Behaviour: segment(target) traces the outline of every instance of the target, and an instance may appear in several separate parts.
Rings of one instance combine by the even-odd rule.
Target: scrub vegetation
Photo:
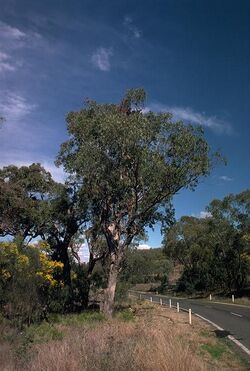
[[[188,370],[247,370],[247,365],[236,356],[226,343],[217,338],[213,330],[198,319],[194,319],[192,327],[187,322],[187,316],[184,312],[178,314],[169,309],[146,303],[138,302],[119,310],[112,319],[107,319],[94,312],[89,312],[84,315],[61,315],[49,322],[27,327],[20,333],[10,334],[6,324],[0,324],[3,335],[0,345],[0,363],[3,370],[14,371],[30,370],[43,371],[115,370],[119,371],[126,370],[169,370],[173,371]]]

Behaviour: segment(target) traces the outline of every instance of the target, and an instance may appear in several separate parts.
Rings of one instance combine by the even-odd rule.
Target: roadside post
[[[162,305],[162,298],[160,298],[160,305]]]
[[[210,302],[212,299],[212,295],[210,293],[209,298]]]
[[[189,323],[191,326],[192,322],[192,313],[190,308],[189,310]]]
[[[177,313],[179,313],[179,302],[177,302]]]
[[[172,306],[171,299],[169,299],[169,308],[173,307]]]
[[[235,298],[233,294],[232,296],[232,302],[234,303],[235,302]]]

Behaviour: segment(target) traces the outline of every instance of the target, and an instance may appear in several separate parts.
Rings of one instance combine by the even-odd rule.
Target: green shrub
[[[126,322],[127,321],[133,321],[135,318],[133,311],[131,308],[129,308],[124,310],[123,310],[117,313],[116,316],[119,319]]]

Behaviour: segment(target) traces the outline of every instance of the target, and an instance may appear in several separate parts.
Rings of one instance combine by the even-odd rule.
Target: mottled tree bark
[[[107,286],[104,291],[104,297],[103,310],[104,314],[108,317],[111,317],[113,313],[114,309],[114,304],[115,294],[118,276],[119,270],[119,263],[120,259],[119,259],[115,256],[111,256],[111,260],[108,278],[107,285]]]

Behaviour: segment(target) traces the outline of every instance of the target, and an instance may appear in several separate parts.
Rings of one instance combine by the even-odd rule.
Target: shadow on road
[[[232,334],[228,331],[224,330],[214,330],[214,332],[218,338],[224,338]]]

